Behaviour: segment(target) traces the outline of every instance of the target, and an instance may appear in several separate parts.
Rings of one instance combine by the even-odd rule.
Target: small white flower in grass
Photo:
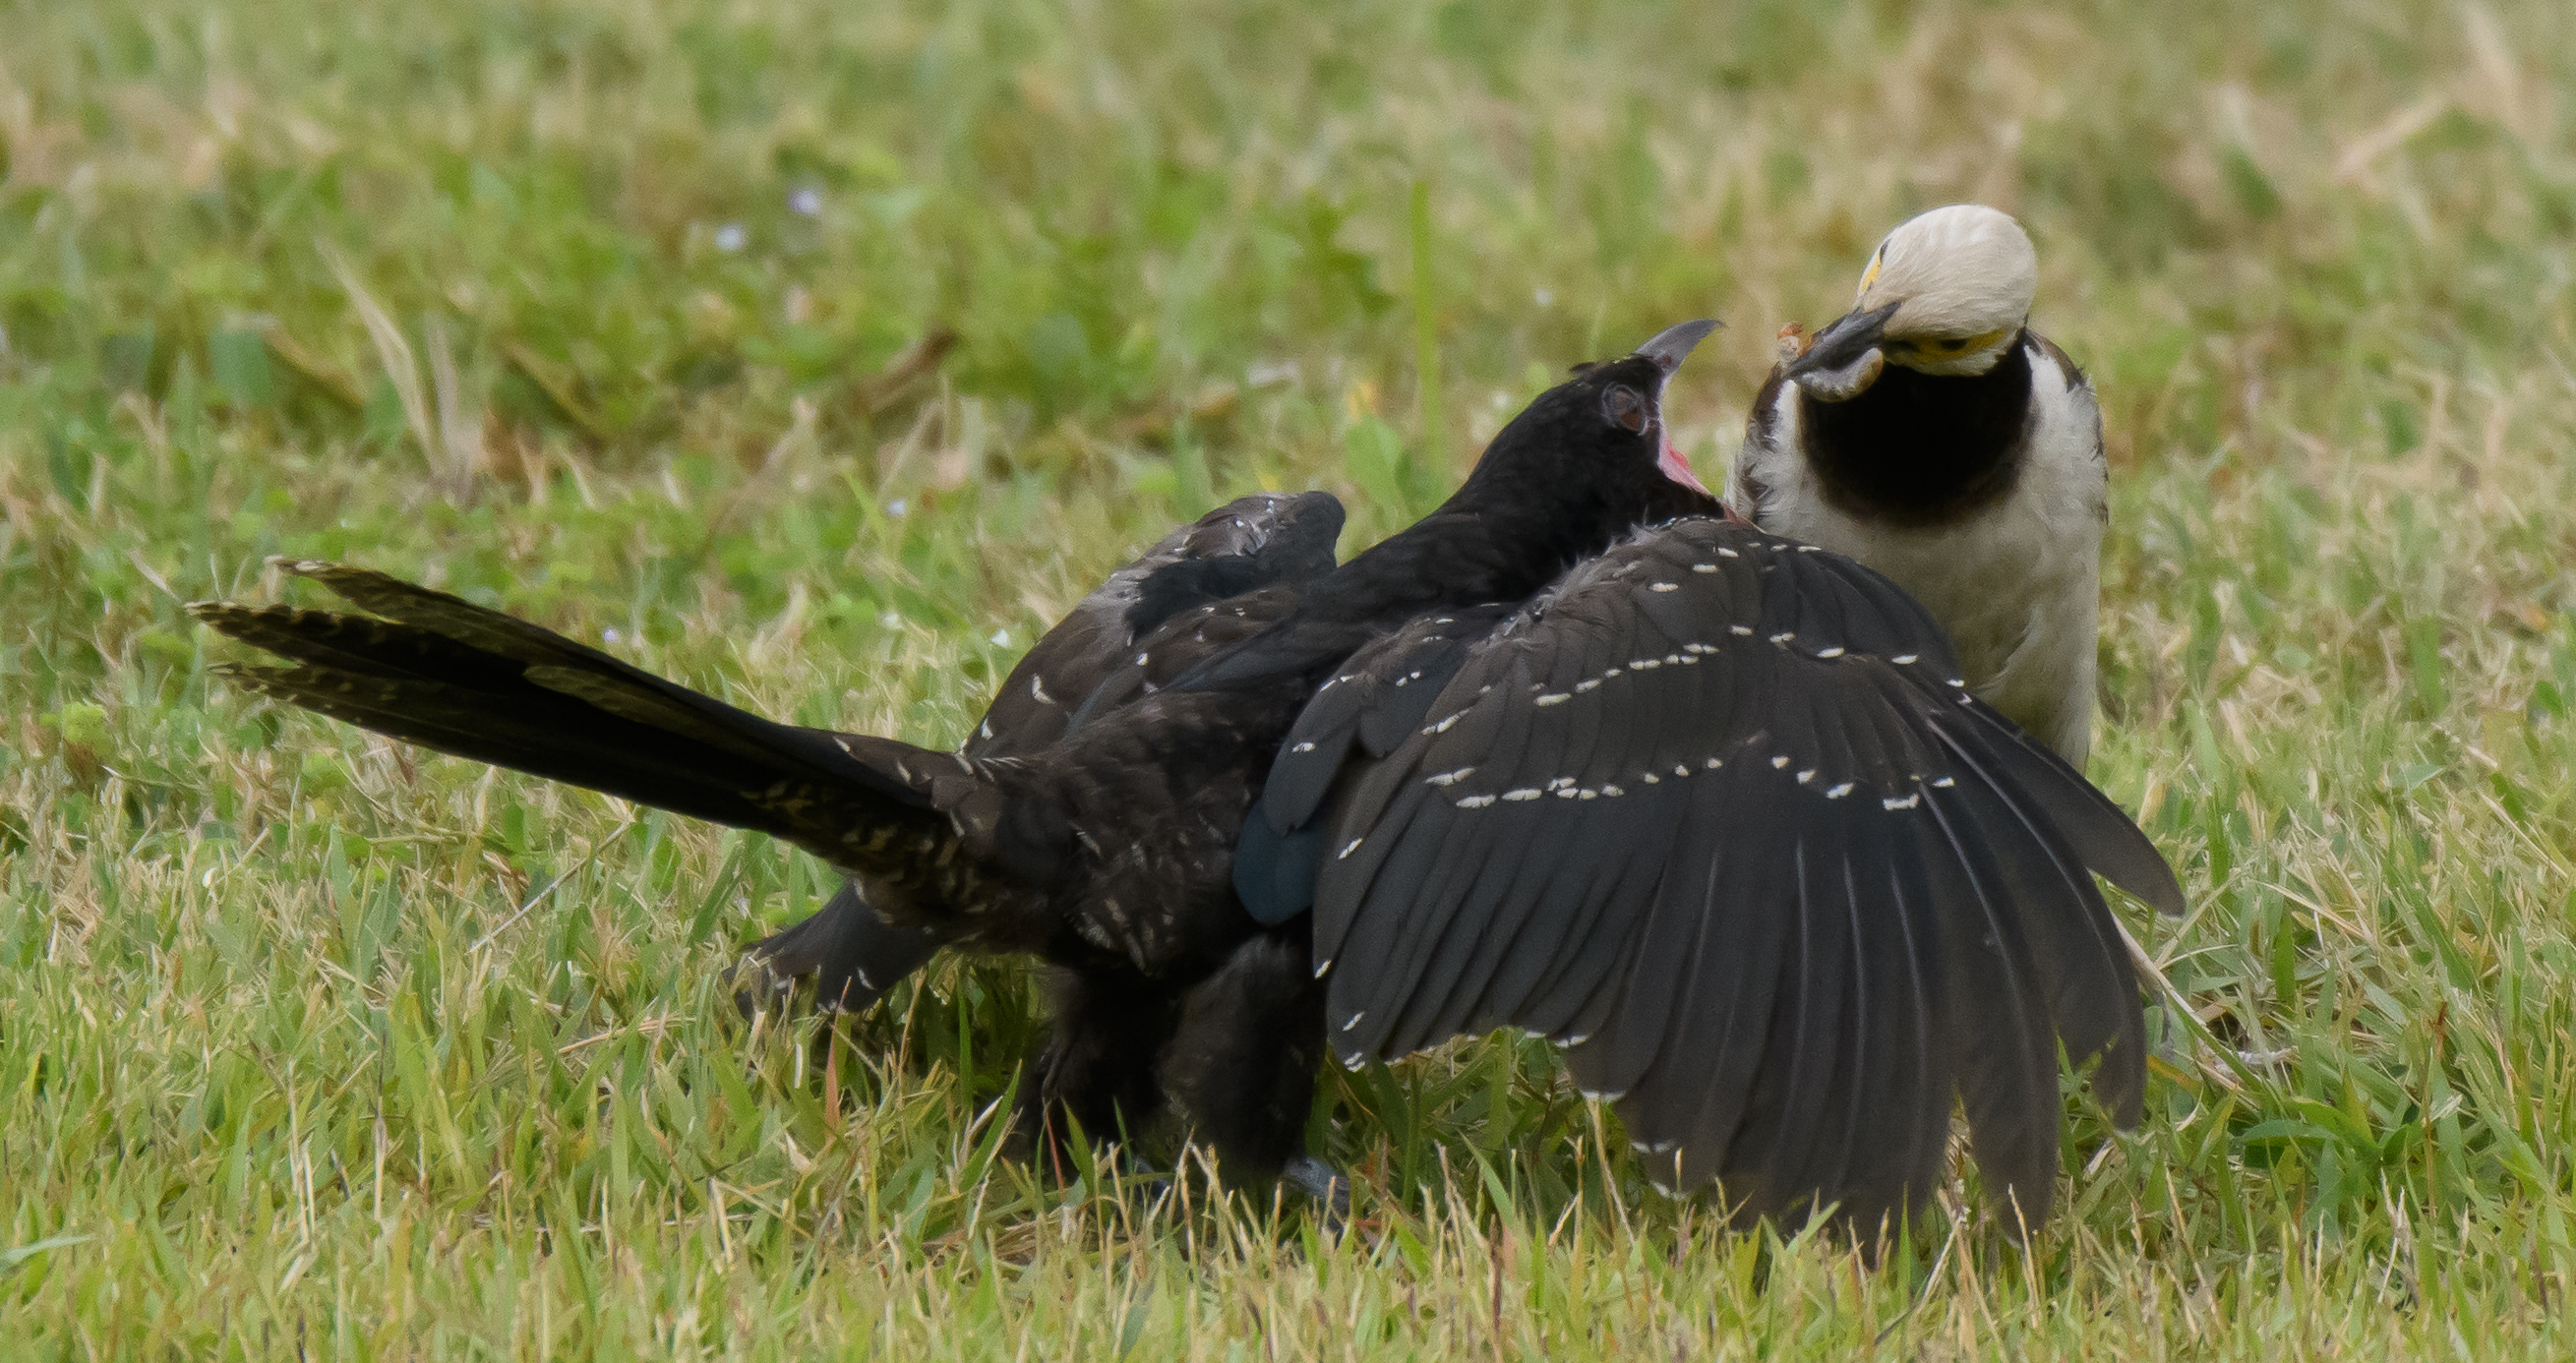
[[[888,516],[898,518],[904,517],[908,512],[908,499],[902,498],[897,498],[885,503],[885,512]]]
[[[791,212],[808,218],[819,217],[823,208],[823,199],[818,189],[808,186],[796,189],[788,196],[787,205]]]
[[[613,626],[603,629],[602,636],[604,643],[614,646],[622,642],[622,636],[620,631]]]
[[[996,630],[989,641],[994,647],[1009,647],[1011,643],[1009,631],[1005,628]]]
[[[747,244],[747,230],[740,223],[727,223],[718,227],[714,235],[714,243],[719,250],[729,253],[738,252]]]

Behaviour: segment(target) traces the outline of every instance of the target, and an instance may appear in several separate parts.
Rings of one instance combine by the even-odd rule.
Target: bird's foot
[[[1290,1160],[1282,1169],[1281,1182],[1304,1192],[1315,1199],[1322,1214],[1324,1231],[1338,1235],[1348,1221],[1351,1208],[1351,1186],[1347,1177],[1328,1163],[1311,1155],[1300,1155]]]

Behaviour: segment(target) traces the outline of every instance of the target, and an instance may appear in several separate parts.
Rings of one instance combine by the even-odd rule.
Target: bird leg
[[[1067,1160],[1077,1127],[1082,1138],[1099,1145],[1120,1139],[1125,1128],[1140,1129],[1162,1110],[1164,1099],[1154,1062],[1172,1033],[1178,1012],[1173,996],[1163,984],[1137,975],[1081,974],[1060,967],[1046,973],[1053,1025],[1033,1081],[1023,1084],[1013,1139],[1034,1143],[1028,1150],[1058,1182],[1066,1180],[1075,1166]]]
[[[1231,1187],[1250,1189],[1281,1178],[1317,1197],[1337,1216],[1348,1208],[1348,1182],[1305,1150],[1304,1134],[1323,1050],[1323,985],[1312,974],[1302,918],[1294,931],[1263,934],[1239,945],[1223,966],[1188,993],[1177,1034],[1165,1058],[1166,1083],[1191,1122],[1196,1136],[1216,1152],[1220,1173]]]
[[[799,979],[814,976],[814,1006],[823,1013],[862,1013],[875,1004],[888,990],[926,963],[943,943],[943,935],[932,926],[889,922],[868,901],[859,883],[846,882],[822,909],[801,922],[748,948],[740,965],[727,971],[724,983],[735,987],[735,1003],[746,1019],[764,1008],[786,1009]]]

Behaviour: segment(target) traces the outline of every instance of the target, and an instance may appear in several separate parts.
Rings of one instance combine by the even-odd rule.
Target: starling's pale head
[[[2026,233],[2012,217],[1990,207],[1966,204],[1935,209],[1906,221],[1887,236],[1864,269],[1853,311],[1818,333],[1814,344],[1789,369],[1810,395],[1829,400],[1845,400],[1865,390],[1888,363],[1935,375],[1977,375],[1990,370],[2026,323],[2038,283],[2035,253]]]

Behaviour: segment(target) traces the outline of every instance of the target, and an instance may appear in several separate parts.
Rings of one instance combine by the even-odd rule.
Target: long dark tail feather
[[[577,785],[682,814],[780,836],[845,867],[873,868],[895,848],[953,835],[949,821],[931,807],[930,775],[964,770],[958,759],[892,742],[777,724],[659,678],[527,622],[364,569],[301,560],[280,565],[385,618],[217,602],[192,603],[190,613],[217,631],[303,664],[289,669],[220,665],[215,672],[251,690],[420,746]]]

